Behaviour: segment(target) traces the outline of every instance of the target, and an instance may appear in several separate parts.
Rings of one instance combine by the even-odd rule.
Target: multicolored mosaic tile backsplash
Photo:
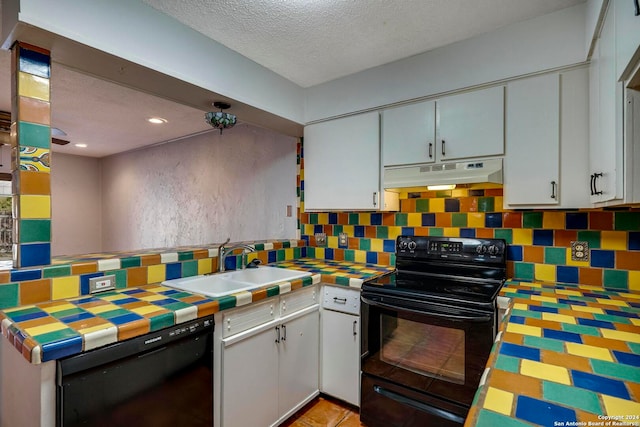
[[[309,255],[322,258],[386,264],[394,263],[395,238],[399,235],[500,238],[508,242],[508,277],[519,280],[584,284],[616,289],[640,291],[640,208],[623,208],[614,210],[538,211],[503,211],[503,191],[501,186],[490,184],[437,192],[404,193],[400,195],[400,212],[384,213],[301,213],[301,238],[311,246],[308,250]],[[571,241],[587,242],[589,246],[588,261],[571,261]],[[316,247],[315,233],[327,233],[326,247]],[[338,235],[343,232],[348,234],[348,243],[346,247],[339,246]]]

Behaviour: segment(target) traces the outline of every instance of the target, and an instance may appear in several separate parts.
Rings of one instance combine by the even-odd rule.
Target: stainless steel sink
[[[163,285],[177,289],[200,294],[212,297],[220,297],[247,290],[253,289],[302,278],[312,275],[311,273],[296,270],[284,269],[274,267],[264,266],[254,269],[237,270],[211,275],[205,275],[169,280],[162,282]]]

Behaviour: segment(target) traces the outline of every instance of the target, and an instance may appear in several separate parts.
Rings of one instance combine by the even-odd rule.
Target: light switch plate
[[[315,233],[316,246],[326,246],[327,242],[327,240],[326,233]]]
[[[90,294],[97,293],[116,289],[115,282],[116,282],[115,275],[105,275],[107,276],[94,277],[89,279],[89,290]]]

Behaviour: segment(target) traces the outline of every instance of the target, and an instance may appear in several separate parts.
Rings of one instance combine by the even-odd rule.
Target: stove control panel
[[[413,236],[398,236],[396,243],[396,255],[399,257],[413,258],[436,259],[467,260],[476,262],[485,260],[489,262],[504,260],[506,255],[506,242],[501,239],[487,239],[465,238],[441,237]]]

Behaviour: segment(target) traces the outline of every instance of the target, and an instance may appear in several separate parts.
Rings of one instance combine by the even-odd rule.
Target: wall
[[[295,216],[296,198],[296,139],[267,130],[247,125],[240,125],[221,134],[215,131],[202,135],[146,149],[108,157],[102,160],[103,185],[102,190],[103,221],[102,226],[102,251],[110,251],[206,244],[225,241],[229,237],[234,241],[270,239],[290,239],[296,237],[297,220]],[[291,217],[286,217],[286,205],[291,205],[294,213]]]
[[[83,254],[98,252],[102,250],[102,238],[101,165],[99,159],[52,152],[51,180],[52,204],[52,256]]]
[[[502,188],[498,185],[477,186],[447,191],[400,194],[401,210],[397,213],[305,213],[301,214],[302,238],[315,247],[314,232],[325,232],[328,236],[328,248],[308,248],[307,255],[339,260],[346,259],[384,264],[394,261],[394,239],[399,235],[500,238],[508,242],[508,277],[528,281],[576,283],[601,287],[640,291],[640,209],[623,208],[614,210],[532,211],[506,211],[502,209]],[[588,241],[591,250],[588,263],[571,261],[570,241]],[[349,236],[348,249],[338,248],[337,234],[345,231]]]

